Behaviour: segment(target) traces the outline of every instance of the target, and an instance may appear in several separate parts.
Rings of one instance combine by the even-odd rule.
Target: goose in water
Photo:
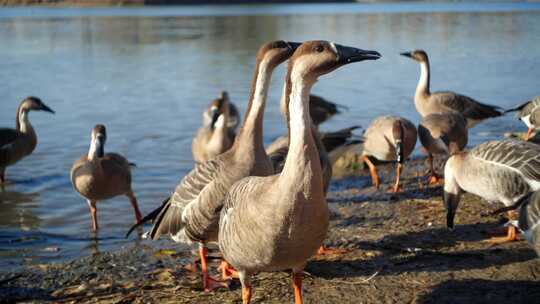
[[[380,180],[375,166],[370,159],[370,156],[380,161],[396,162],[396,180],[391,189],[392,192],[400,192],[400,177],[403,164],[412,152],[416,144],[417,138],[417,131],[415,126],[408,120],[404,118],[396,116],[382,116],[375,119],[369,126],[364,134],[364,149],[362,153],[362,157],[369,169],[373,185],[379,188]]]
[[[531,137],[532,133],[540,128],[540,95],[531,100],[526,102],[515,108],[507,110],[505,113],[508,112],[518,111],[517,115],[519,119],[523,121],[528,128],[528,131],[525,140],[528,141]]]
[[[429,173],[428,182],[430,185],[439,183],[441,179],[439,175],[435,172],[433,164],[434,154],[441,154],[445,155],[454,154],[463,150],[468,141],[468,131],[464,117],[458,113],[452,113],[435,113],[425,116],[420,123],[418,127],[418,135],[422,145],[428,154],[429,168]],[[451,148],[456,151],[450,151]]]
[[[38,111],[47,111],[45,112],[56,113],[43,103],[39,98],[30,96],[23,100],[20,104],[17,110],[16,125],[16,129],[6,128],[0,128],[0,184],[5,183],[5,172],[7,167],[14,164],[26,156],[32,153],[37,144],[37,136],[29,120],[29,112],[33,110]]]
[[[512,140],[502,140],[483,143],[468,151],[455,154],[448,159],[445,166],[444,175],[445,180],[443,200],[447,211],[447,226],[453,229],[455,214],[459,204],[461,196],[464,191],[477,195],[490,202],[501,202],[506,206],[510,206],[531,192],[540,190],[540,146],[527,142]],[[491,239],[491,241],[497,243],[516,240],[516,227],[509,226],[507,237]],[[509,212],[510,219],[514,219],[515,215]]]
[[[235,128],[237,127],[239,118],[236,108],[230,101],[227,92],[223,91],[220,97],[214,100],[203,114],[203,125],[198,131],[192,142],[192,153],[195,161],[198,163],[204,162],[228,150],[233,144],[235,136]]]
[[[421,75],[416,90],[414,100],[417,111],[423,117],[433,113],[439,113],[455,111],[461,113],[467,121],[467,127],[470,128],[485,119],[503,115],[499,107],[481,103],[467,96],[451,92],[430,92],[430,69],[428,56],[424,50],[414,50],[416,51],[401,53],[402,56],[408,57],[418,62],[421,68]]]
[[[107,136],[105,126],[98,123],[92,130],[90,148],[88,154],[82,156],[74,162],[70,173],[72,185],[77,192],[86,199],[91,212],[93,230],[97,232],[98,226],[97,213],[97,209],[96,205],[97,201],[111,198],[120,195],[126,195],[129,199],[134,210],[137,223],[141,221],[141,214],[138,207],[137,201],[131,186],[131,175],[130,164],[127,159],[116,153],[104,153],[104,148]]]
[[[273,174],[273,169],[264,149],[262,131],[264,110],[269,86],[273,70],[292,55],[298,44],[284,41],[275,41],[264,44],[257,53],[255,70],[253,76],[250,98],[242,127],[231,149],[206,162],[196,165],[194,169],[185,176],[177,186],[173,193],[160,207],[144,218],[143,222],[154,218],[154,224],[149,233],[150,237],[155,240],[162,235],[169,234],[176,242],[197,242],[199,246],[199,252],[203,277],[203,286],[205,291],[227,286],[227,284],[213,279],[208,275],[206,259],[206,242],[217,242],[220,211],[223,205],[223,200],[233,183],[247,176],[265,176]]]
[[[309,114],[309,91],[319,76],[326,74],[343,65],[359,61],[380,58],[379,52],[366,51],[322,41],[310,41],[304,43],[298,48],[289,62],[285,88],[290,138],[290,146],[283,170],[280,174],[264,177],[247,177],[234,184],[227,195],[221,214],[219,232],[219,245],[225,259],[238,271],[242,287],[242,299],[244,304],[249,303],[251,298],[251,288],[250,277],[257,272],[266,271],[278,271],[292,269],[295,303],[302,303],[301,285],[303,269],[310,257],[316,253],[327,233],[329,217],[328,207],[324,194],[322,172],[317,145],[313,135],[312,123]]]
[[[518,228],[522,231],[530,246],[535,250],[536,254],[540,257],[540,190],[533,193],[523,205],[522,204],[519,211]]]
[[[343,108],[346,109],[346,107],[329,101],[318,95],[310,94],[309,98],[310,106],[310,116],[312,119],[314,125],[318,127],[321,124],[329,119],[335,115],[340,113],[339,108]],[[280,104],[283,106],[283,103]]]

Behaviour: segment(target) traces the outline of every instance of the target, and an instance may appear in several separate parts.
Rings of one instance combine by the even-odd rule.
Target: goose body
[[[423,118],[418,127],[418,133],[421,144],[427,152],[430,164],[430,176],[429,180],[431,184],[438,182],[439,177],[435,172],[433,166],[433,154],[440,154],[447,155],[454,152],[462,151],[468,142],[468,131],[466,121],[460,113],[435,113],[427,115]]]
[[[82,196],[87,199],[91,214],[93,229],[95,232],[98,228],[97,213],[97,209],[96,205],[98,201],[108,199],[120,195],[126,195],[129,199],[135,212],[136,221],[139,222],[141,217],[136,198],[131,187],[131,173],[130,164],[126,158],[119,154],[115,153],[104,153],[104,147],[106,139],[106,130],[104,125],[96,125],[92,131],[92,138],[89,153],[80,157],[72,166],[70,174],[72,184],[75,190]]]
[[[203,126],[197,132],[192,142],[192,153],[195,161],[199,163],[204,162],[228,150],[233,144],[235,136],[235,128],[237,127],[239,118],[237,109],[230,101],[227,92],[223,91],[220,97],[212,101],[207,110],[203,112]]]
[[[536,254],[540,257],[540,192],[536,190],[530,197],[520,208],[518,222],[518,226],[531,247],[535,250]]]
[[[203,266],[202,268],[204,289],[208,290],[222,286],[208,276],[206,264],[206,242],[217,242],[219,217],[225,195],[229,190],[233,183],[247,176],[266,176],[273,173],[273,169],[263,147],[262,136],[262,123],[268,88],[273,70],[278,65],[288,59],[296,47],[295,43],[280,41],[265,43],[259,50],[257,56],[257,61],[252,83],[251,94],[243,125],[231,149],[206,162],[199,164],[182,179],[169,199],[143,220],[154,218],[154,224],[149,234],[152,239],[157,239],[162,235],[170,235],[176,242],[197,242],[200,246],[199,252]]]
[[[477,195],[490,202],[500,202],[509,207],[529,193],[540,189],[540,147],[535,144],[512,140],[503,140],[501,141],[492,141],[481,144],[469,151],[455,154],[450,157],[445,166],[444,203],[447,210],[447,226],[451,228],[454,226],[454,217],[463,191]],[[509,229],[508,241],[515,239],[515,229]]]
[[[426,52],[422,50],[416,50],[412,52],[401,53],[402,56],[408,57],[418,62],[421,68],[421,73],[414,97],[415,106],[419,114],[423,117],[433,113],[459,112],[464,116],[467,122],[467,127],[470,128],[474,126],[478,123],[486,119],[503,115],[499,107],[478,102],[472,98],[451,91],[435,92],[430,92],[430,68],[428,56]]]
[[[363,137],[364,145],[364,149],[362,153],[363,159],[369,168],[373,184],[378,188],[380,182],[375,166],[368,157],[373,157],[380,161],[393,162],[397,162],[396,182],[392,190],[396,192],[399,191],[399,180],[401,172],[401,167],[407,157],[408,158],[414,149],[417,139],[417,131],[415,126],[407,119],[397,116],[386,115],[376,118],[368,127]]]
[[[517,111],[517,117],[528,127],[528,131],[525,139],[529,140],[533,132],[534,131],[540,129],[540,95],[531,100],[526,102],[515,108],[505,111],[508,112]]]
[[[12,165],[32,153],[37,145],[37,135],[29,120],[29,112],[33,110],[54,113],[54,111],[47,106],[37,97],[26,97],[20,104],[17,110],[16,125],[16,129],[6,128],[0,128],[0,184],[5,181],[5,171],[7,167]]]
[[[327,233],[329,212],[325,197],[320,158],[309,115],[309,92],[317,77],[347,63],[368,59],[377,59],[380,55],[374,52],[349,48],[322,41],[312,41],[304,43],[298,48],[289,62],[285,92],[290,140],[289,150],[281,173],[265,177],[247,177],[234,184],[227,195],[221,214],[219,236],[219,246],[226,260],[234,266],[238,271],[242,286],[243,303],[250,303],[251,289],[250,276],[257,272],[292,269],[296,303],[302,303],[301,289],[302,271],[307,261],[317,250],[322,243]]]

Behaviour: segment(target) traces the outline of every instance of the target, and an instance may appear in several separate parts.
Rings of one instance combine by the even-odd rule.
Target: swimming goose
[[[505,111],[505,113],[508,112],[518,111],[517,117],[524,122],[528,128],[528,131],[525,140],[527,141],[530,139],[533,132],[534,131],[540,128],[540,95],[531,100],[526,102],[515,108]]]
[[[257,53],[257,60],[252,82],[250,98],[243,124],[231,149],[206,162],[196,165],[194,169],[186,175],[178,185],[170,198],[148,216],[144,218],[142,222],[154,218],[154,224],[148,235],[155,240],[163,234],[169,234],[176,242],[199,242],[199,252],[201,263],[204,290],[208,292],[212,289],[227,286],[226,284],[213,279],[208,275],[206,259],[206,242],[217,242],[219,217],[224,197],[233,183],[247,176],[264,176],[273,174],[273,169],[264,149],[262,132],[263,118],[266,99],[272,73],[275,68],[291,56],[298,44],[284,41],[275,41],[264,44]]]
[[[203,125],[198,131],[192,142],[192,153],[195,161],[199,163],[204,162],[228,150],[233,144],[235,136],[235,130],[238,120],[238,113],[235,106],[231,104],[227,92],[223,91],[220,97],[214,100],[203,114]]]
[[[29,112],[33,110],[50,112],[51,113],[56,113],[43,103],[39,98],[30,96],[24,99],[20,104],[17,110],[16,125],[16,129],[6,128],[0,128],[0,183],[5,183],[5,172],[7,167],[14,164],[26,156],[32,153],[37,144],[37,136],[29,120]]]
[[[442,154],[446,155],[453,154],[462,150],[466,145],[468,141],[468,130],[466,125],[466,121],[461,114],[457,113],[435,113],[425,116],[420,123],[418,127],[418,134],[420,141],[428,155],[429,165],[429,176],[428,180],[429,184],[437,184],[440,180],[440,176],[434,171],[433,162],[433,154]],[[455,151],[450,151],[450,147],[458,149]]]
[[[535,251],[540,258],[540,191],[535,191],[530,197],[523,205],[521,205],[519,213],[518,226],[527,240],[530,245]]]
[[[290,146],[283,171],[279,174],[266,177],[252,177],[245,178],[234,184],[226,198],[221,213],[219,235],[219,245],[225,259],[238,270],[242,286],[242,299],[244,304],[251,301],[251,289],[250,276],[261,271],[276,271],[292,269],[295,303],[302,303],[301,285],[303,268],[310,257],[315,254],[327,234],[329,215],[328,206],[324,196],[322,174],[318,151],[313,135],[308,102],[309,91],[318,77],[346,64],[359,61],[380,58],[379,52],[365,51],[322,41],[310,41],[304,43],[298,48],[289,62],[286,83],[287,114],[290,137]]]
[[[540,189],[540,146],[527,142],[511,140],[502,140],[500,141],[490,141],[479,145],[467,152],[460,152],[450,157],[446,163],[444,173],[445,177],[443,201],[447,211],[447,227],[454,228],[454,219],[463,191],[469,192],[479,196],[490,202],[501,202],[506,206],[510,206],[529,193]],[[496,243],[515,240],[516,227],[510,226],[507,237],[491,239]],[[510,213],[509,217],[513,220],[514,215]]]
[[[416,51],[401,53],[402,56],[408,57],[418,62],[421,67],[421,75],[416,90],[414,100],[416,108],[419,114],[424,117],[432,113],[439,113],[453,111],[461,113],[467,119],[467,127],[470,128],[485,119],[503,115],[499,107],[481,103],[467,96],[451,92],[430,92],[430,71],[428,55],[424,50],[414,50]]]
[[[379,188],[380,180],[375,166],[369,157],[373,157],[380,161],[388,161],[397,162],[396,171],[396,180],[394,185],[391,189],[392,192],[399,192],[400,188],[399,184],[402,167],[405,160],[413,152],[417,139],[417,131],[415,126],[408,120],[404,118],[396,116],[382,116],[375,119],[369,126],[364,134],[364,149],[362,153],[362,157],[364,161],[369,168],[373,185]]]
[[[130,164],[127,159],[116,153],[104,153],[104,146],[107,138],[105,126],[98,123],[93,129],[91,135],[91,142],[88,154],[82,156],[74,162],[70,173],[72,185],[77,192],[86,199],[91,212],[93,230],[97,231],[98,227],[96,203],[100,200],[105,200],[120,195],[127,195],[134,210],[137,223],[141,221],[141,214],[138,207],[137,200],[131,188],[131,175]]]

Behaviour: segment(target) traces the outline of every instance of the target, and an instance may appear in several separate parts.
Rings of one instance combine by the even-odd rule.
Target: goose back
[[[369,126],[364,134],[364,149],[363,154],[372,156],[382,161],[396,161],[396,144],[393,137],[392,128],[395,121],[400,119],[404,130],[403,139],[404,157],[406,158],[413,152],[417,139],[417,134],[416,127],[408,120],[404,118],[396,116],[382,116],[375,119]]]

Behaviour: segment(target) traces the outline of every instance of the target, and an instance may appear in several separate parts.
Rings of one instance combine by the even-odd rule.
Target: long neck
[[[31,124],[30,123],[28,116],[29,116],[28,110],[27,110],[20,108],[18,111],[16,126],[17,130],[22,133],[28,133],[33,132],[33,128]]]
[[[263,144],[263,121],[266,98],[273,68],[269,67],[268,61],[264,59],[258,63],[254,73],[252,84],[252,90],[245,118],[241,129],[234,143],[233,148],[240,157],[245,157],[251,155],[266,157],[266,155]]]
[[[421,71],[419,82],[418,82],[415,95],[415,100],[428,97],[430,94],[430,72],[429,61],[425,61],[420,63]]]
[[[99,157],[103,157],[104,153],[104,148],[100,141],[96,139],[92,139],[90,147],[88,154],[88,160],[90,160],[90,161],[98,159]]]
[[[286,92],[287,92],[289,139],[289,149],[282,174],[281,176],[289,178],[296,177],[302,177],[302,182],[309,182],[311,190],[318,189],[322,189],[322,171],[319,158],[319,153],[316,147],[311,120],[309,113],[309,94],[314,81],[308,81],[299,74],[296,74],[294,70],[288,75]],[[317,186],[312,183],[321,183]]]

